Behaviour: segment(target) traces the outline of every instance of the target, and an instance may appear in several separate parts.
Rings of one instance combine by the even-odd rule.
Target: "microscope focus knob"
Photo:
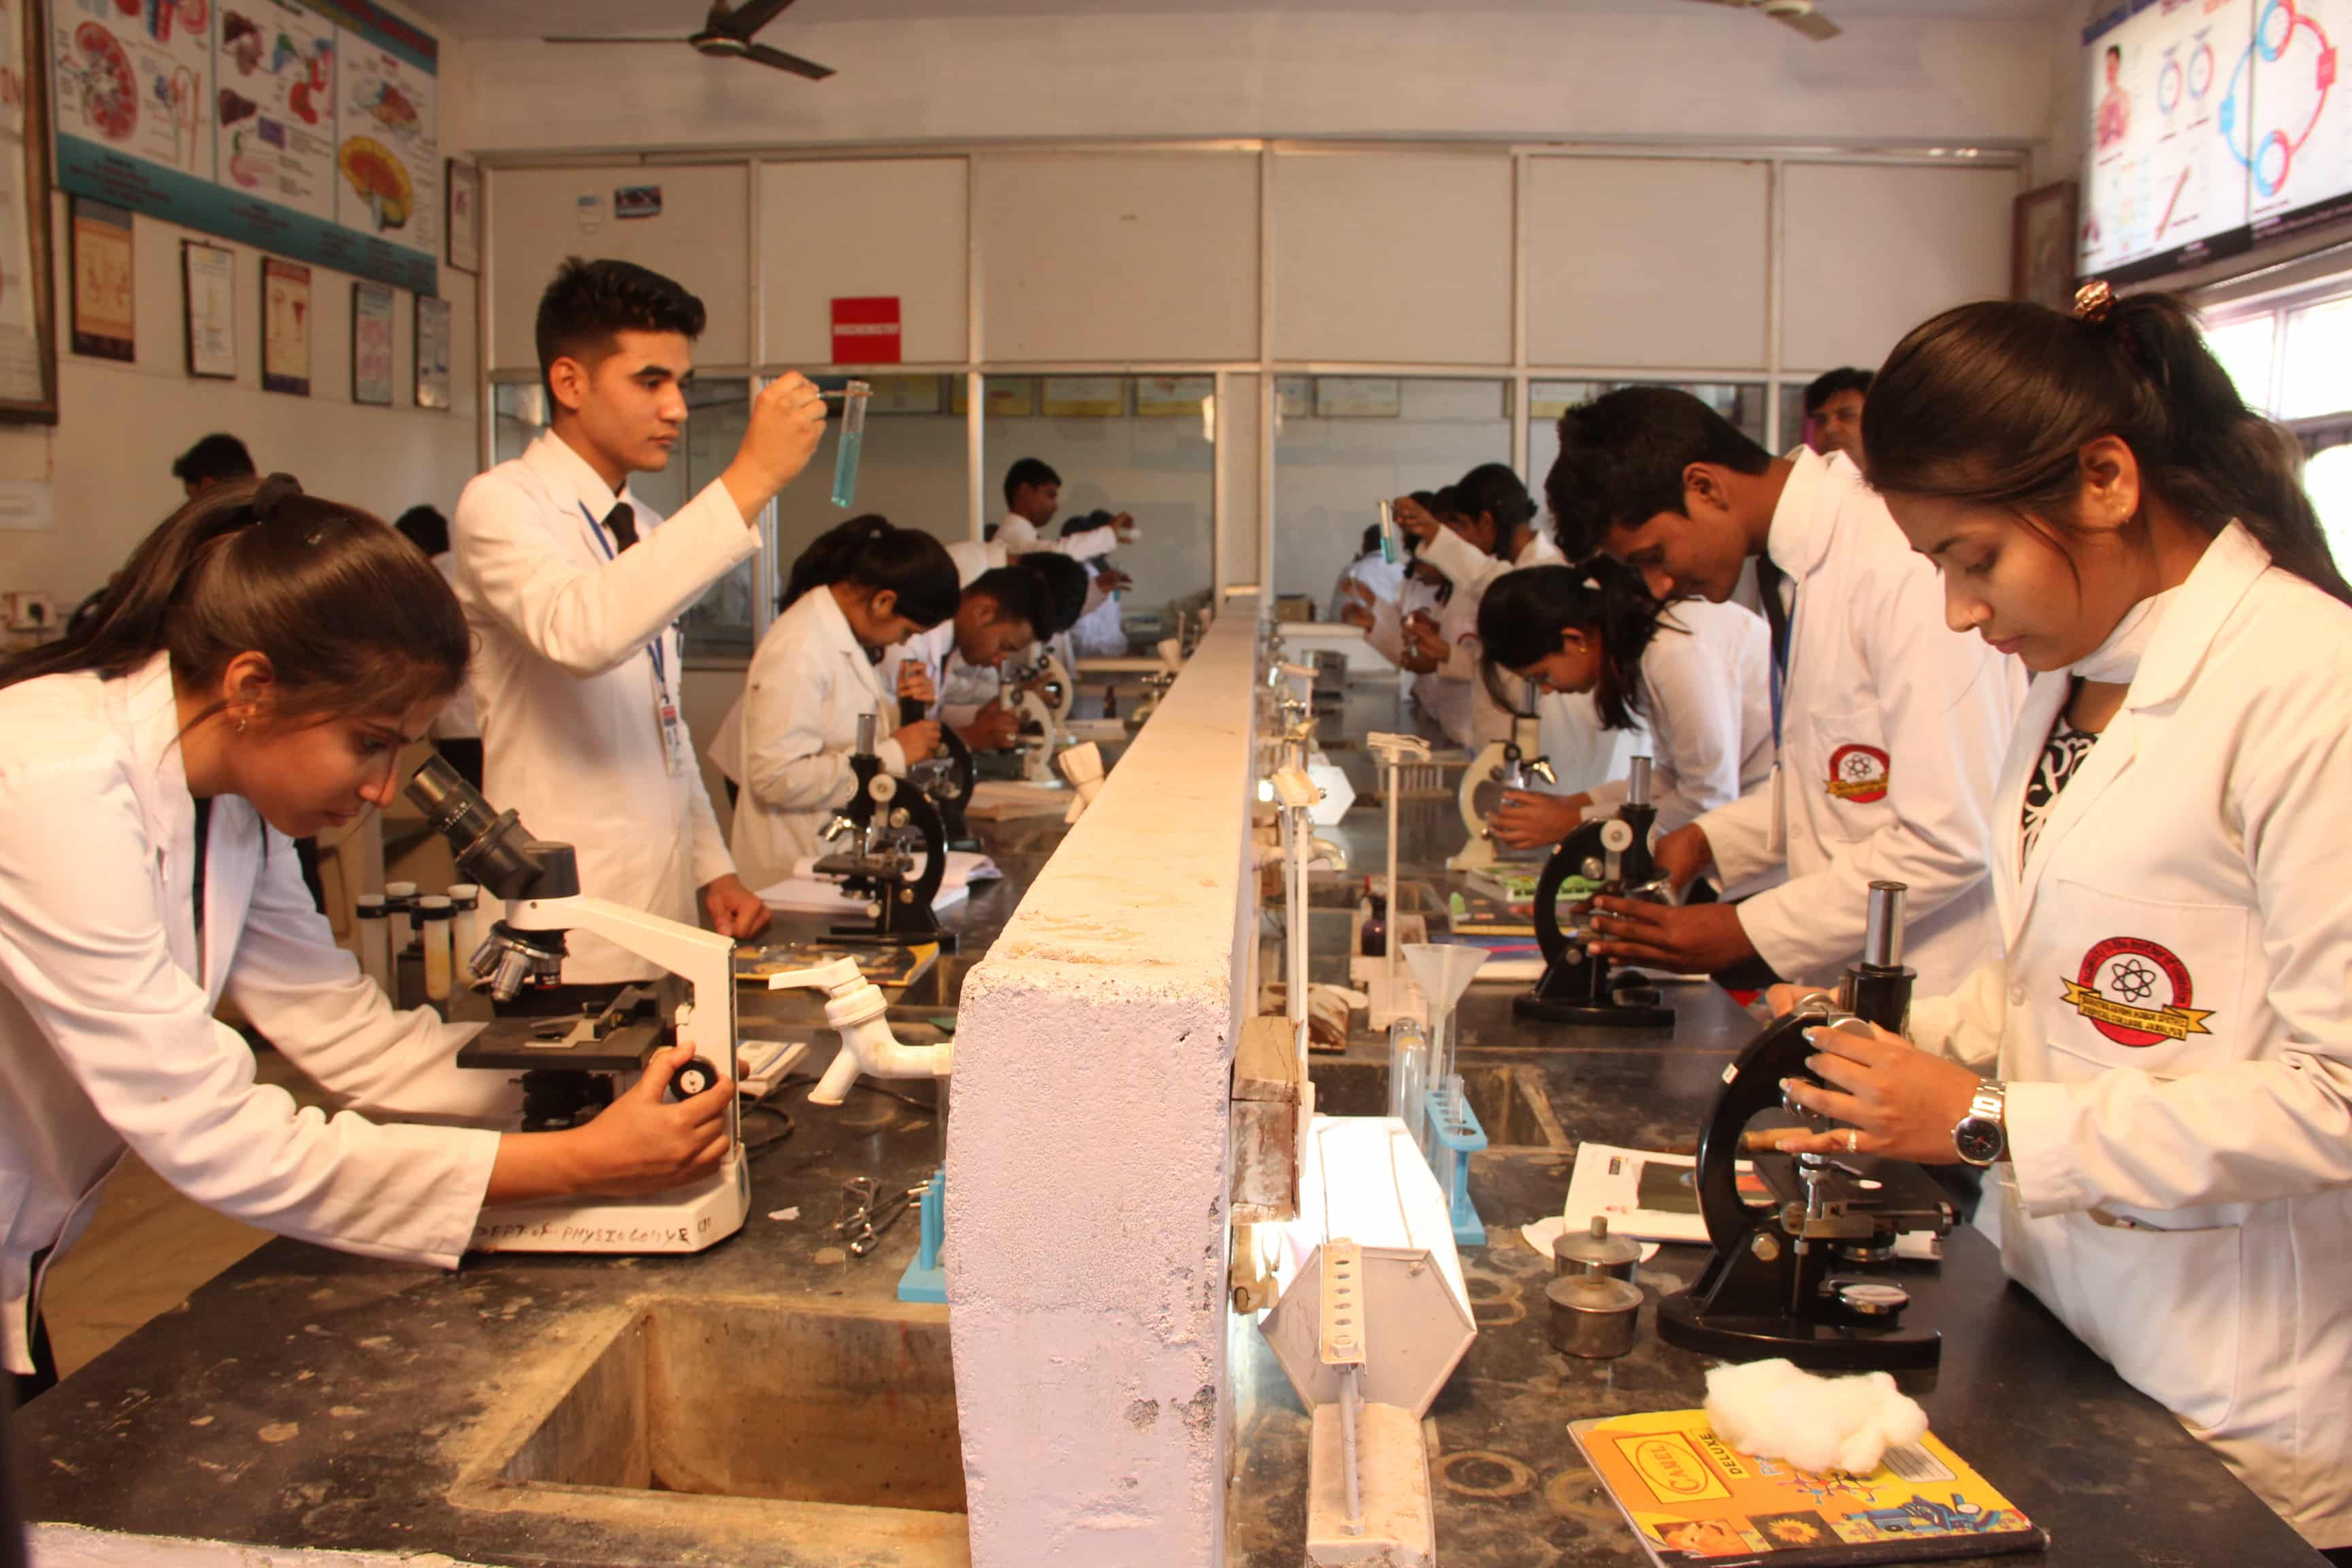
[[[679,1102],[709,1091],[719,1081],[718,1070],[711,1063],[698,1056],[681,1066],[674,1075],[664,1097],[672,1102]]]
[[[877,773],[868,785],[867,794],[878,804],[886,804],[894,798],[898,792],[898,781],[894,776],[887,773]]]
[[[1601,840],[1605,849],[1612,852],[1622,854],[1633,846],[1634,835],[1632,826],[1621,819],[1610,819],[1601,826]]]

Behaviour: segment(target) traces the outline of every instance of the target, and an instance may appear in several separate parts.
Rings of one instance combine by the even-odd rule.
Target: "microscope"
[[[1037,656],[1006,674],[1002,701],[1020,718],[1015,745],[1022,757],[1021,776],[1024,782],[1059,786],[1060,782],[1053,760],[1064,739],[1064,726],[1075,700],[1075,684],[1058,658],[1041,646]]]
[[[501,1014],[459,1050],[459,1067],[522,1074],[525,1131],[554,1131],[579,1125],[611,1103],[619,1077],[638,1072],[651,1053],[672,1042],[692,1047],[694,1059],[676,1074],[668,1092],[673,1100],[711,1091],[732,1068],[737,1026],[732,939],[581,894],[573,846],[533,838],[510,810],[500,815],[442,758],[426,761],[406,787],[429,827],[446,838],[461,872],[506,907],[470,960],[470,972]],[[750,1182],[736,1105],[728,1108],[729,1150],[718,1173],[701,1182],[658,1194],[633,1198],[571,1197],[483,1209],[470,1250],[600,1253],[696,1252],[740,1230],[749,1211]],[[550,1016],[546,1000],[560,993],[566,932],[574,929],[606,939],[668,972],[661,981],[626,987],[602,1006]]]
[[[1744,1131],[1753,1116],[1778,1110],[1799,1114],[1817,1131],[1833,1125],[1786,1100],[1780,1084],[1791,1077],[1820,1084],[1805,1065],[1815,1049],[1804,1037],[1808,1030],[1872,1025],[1899,1033],[1906,1019],[1916,973],[1902,964],[1904,884],[1879,881],[1871,886],[1864,953],[1832,999],[1812,998],[1759,1034],[1734,1062],[1700,1137],[1695,1182],[1713,1254],[1694,1286],[1660,1302],[1656,1320],[1664,1341],[1701,1354],[1739,1362],[1782,1356],[1801,1366],[1836,1372],[1934,1368],[1940,1357],[1940,1334],[1902,1323],[1910,1295],[1890,1271],[1898,1237],[1913,1231],[1948,1235],[1958,1216],[1940,1187],[1916,1164],[1862,1154],[1757,1153],[1753,1168],[1770,1194],[1769,1205],[1750,1205],[1739,1196],[1738,1166]]]
[[[1557,777],[1547,758],[1537,754],[1540,745],[1536,688],[1532,682],[1522,682],[1507,739],[1489,742],[1470,762],[1458,790],[1458,806],[1468,837],[1464,848],[1448,861],[1449,868],[1465,871],[1484,870],[1510,861],[1532,863],[1535,852],[1499,847],[1492,835],[1491,817],[1507,790],[1534,790],[1538,784],[1557,784]]]
[[[940,927],[931,905],[945,876],[947,839],[941,816],[924,789],[886,773],[876,751],[877,715],[866,713],[858,718],[856,746],[849,760],[856,783],[851,798],[828,824],[822,836],[828,844],[845,840],[845,846],[816,859],[813,874],[840,881],[853,896],[865,899],[866,923],[835,924],[827,933],[833,942],[853,944],[908,946],[936,942],[943,952],[956,952],[956,938]]]
[[[1546,863],[1535,890],[1532,917],[1546,967],[1533,990],[1514,998],[1514,1016],[1538,1021],[1627,1028],[1672,1028],[1675,1019],[1656,986],[1614,971],[1610,959],[1591,952],[1588,942],[1598,934],[1585,925],[1564,931],[1559,923],[1559,900],[1570,877],[1596,885],[1597,895],[1672,903],[1672,886],[1654,868],[1652,840],[1656,811],[1651,801],[1651,758],[1632,759],[1627,799],[1613,817],[1584,823],[1561,842]],[[1589,904],[1579,900],[1574,907],[1589,910]]]
[[[932,758],[908,767],[907,778],[920,790],[939,815],[949,849],[976,851],[981,847],[964,815],[976,789],[977,769],[973,755],[962,739],[942,721],[940,726],[940,750]],[[900,699],[900,724],[918,722],[929,716],[924,704],[916,699]]]

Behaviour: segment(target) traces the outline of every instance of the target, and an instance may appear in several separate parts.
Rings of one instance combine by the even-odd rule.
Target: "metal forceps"
[[[880,1237],[908,1211],[923,1188],[882,1194],[875,1179],[859,1175],[845,1182],[843,1190],[843,1217],[835,1225],[835,1232],[846,1240],[848,1252],[855,1257],[866,1257],[879,1245]]]

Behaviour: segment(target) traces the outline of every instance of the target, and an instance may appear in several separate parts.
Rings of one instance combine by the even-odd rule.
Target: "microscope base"
[[[1780,1316],[1708,1315],[1701,1310],[1690,1293],[1683,1291],[1659,1301],[1654,1319],[1663,1342],[1694,1352],[1736,1363],[1783,1357],[1801,1368],[1829,1373],[1934,1369],[1940,1361],[1940,1331],[1931,1329],[1899,1328],[1878,1330]]]
[[[1513,998],[1514,1016],[1527,1020],[1591,1026],[1643,1029],[1673,1029],[1676,1018],[1671,1007],[1644,1004],[1600,1004],[1552,1001],[1530,993]]]
[[[746,1221],[750,1204],[749,1163],[738,1149],[714,1175],[692,1186],[637,1199],[564,1199],[483,1209],[467,1250],[477,1252],[548,1252],[586,1254],[698,1253],[734,1235]]]

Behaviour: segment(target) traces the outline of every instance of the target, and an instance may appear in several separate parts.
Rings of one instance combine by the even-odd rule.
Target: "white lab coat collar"
[[[1513,569],[1524,569],[1537,565],[1567,563],[1566,557],[1549,532],[1539,521],[1532,527],[1528,543],[1517,552],[1513,560]]]
[[[1778,501],[1768,532],[1767,552],[1769,558],[1793,581],[1800,581],[1817,569],[1827,557],[1834,533],[1836,509],[1827,503],[1826,490],[1835,479],[1832,460],[1801,448],[1790,458],[1792,468]],[[1841,455],[1834,460],[1851,469],[1852,464]]]
[[[626,500],[635,507],[625,482],[617,496],[584,458],[551,429],[534,439],[523,453],[523,461],[545,480],[558,499],[569,497],[583,507],[600,523],[616,503]]]
[[[2014,947],[2052,858],[2069,833],[2090,816],[2101,796],[2125,776],[2137,756],[2141,713],[2179,700],[2209,654],[2221,627],[2272,561],[2265,550],[2241,524],[2233,521],[2210,544],[2187,580],[2167,597],[2120,709],[2056,801],[2018,881],[2011,884],[2024,795],[2057,717],[2072,692],[2074,675],[2063,669],[2036,679],[2015,733],[1997,804],[1996,831],[2009,847],[1999,858],[1994,881],[2006,942]]]
[[[2266,550],[2242,523],[2232,521],[2209,545],[2189,576],[2172,595],[2127,693],[2125,704],[2133,710],[2144,710],[2174,700],[2184,691],[2209,654],[2222,626],[2272,562]]]
[[[829,586],[812,589],[807,596],[816,602],[812,612],[817,627],[817,637],[847,660],[875,696],[885,704],[886,710],[896,700],[893,693],[885,688],[879,669],[869,658],[865,646],[858,641]]]

